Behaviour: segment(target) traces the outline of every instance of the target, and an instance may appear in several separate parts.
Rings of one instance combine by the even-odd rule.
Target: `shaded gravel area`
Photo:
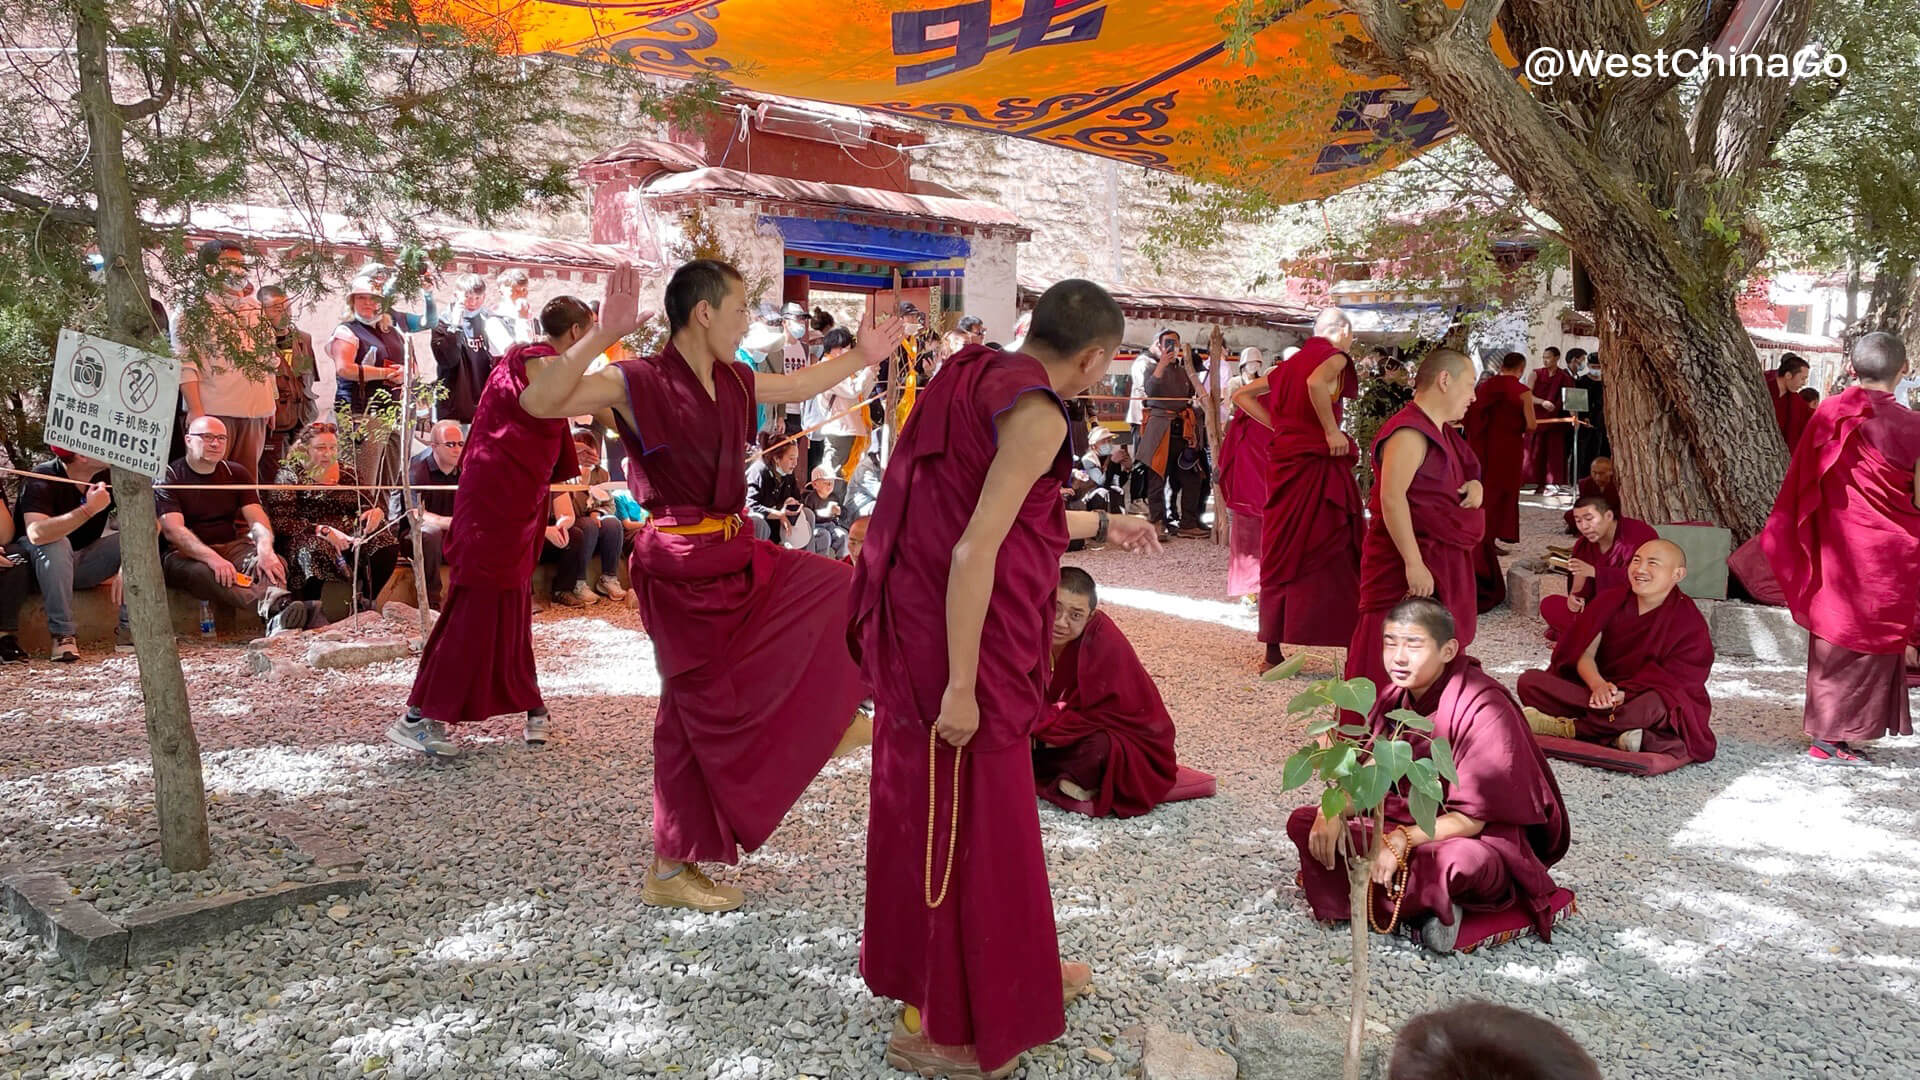
[[[299,819],[366,855],[370,894],[325,902],[95,985],[38,956],[17,920],[0,917],[0,1077],[876,1077],[892,1006],[870,999],[856,974],[868,760],[864,753],[829,765],[767,848],[717,876],[748,891],[749,908],[730,917],[657,912],[637,902],[651,819],[649,724],[658,687],[650,647],[629,608],[606,604],[538,615],[535,630],[556,741],[533,752],[504,719],[472,733],[465,760],[430,764],[380,739],[411,685],[412,658],[300,678],[246,678],[244,648],[183,646],[216,814],[230,830],[260,811]],[[1551,945],[1530,941],[1452,959],[1375,937],[1376,1014],[1387,1026],[1461,996],[1486,996],[1549,1015],[1584,1042],[1612,1078],[1910,1077],[1920,1070],[1920,846],[1916,844],[1920,739],[1890,740],[1866,770],[1823,769],[1805,762],[1799,728],[1801,669],[1725,661],[1714,670],[1719,758],[1660,778],[1640,779],[1560,766],[1575,842],[1555,876],[1580,898]],[[1104,601],[1157,678],[1180,727],[1181,760],[1218,775],[1221,794],[1129,821],[1093,821],[1041,807],[1064,952],[1093,964],[1100,992],[1070,1009],[1066,1037],[1026,1058],[1025,1078],[1130,1078],[1140,1059],[1122,1032],[1156,1022],[1225,1048],[1236,1010],[1339,1011],[1346,995],[1346,931],[1314,925],[1295,889],[1285,815],[1308,797],[1278,793],[1280,765],[1299,737],[1281,708],[1297,687],[1260,685],[1252,615],[1224,597],[1225,551],[1181,540],[1156,560],[1102,551],[1069,556],[1100,579]],[[0,670],[0,863],[151,838],[151,794],[132,658],[91,656],[79,666]],[[1536,623],[1501,611],[1483,619],[1474,653],[1507,682],[1547,654]],[[266,832],[233,843],[211,873],[282,873]],[[1534,554],[1559,525],[1558,508],[1524,509],[1528,537],[1515,554]],[[90,890],[124,890],[103,867],[73,875]],[[1306,676],[1333,673],[1342,653],[1324,649]]]

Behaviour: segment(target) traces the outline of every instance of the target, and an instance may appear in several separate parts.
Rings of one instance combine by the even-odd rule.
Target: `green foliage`
[[[1416,758],[1413,745],[1405,736],[1410,731],[1432,736],[1433,722],[1407,709],[1394,709],[1384,716],[1391,726],[1380,734],[1366,726],[1341,723],[1336,715],[1315,718],[1305,732],[1312,741],[1296,750],[1283,764],[1283,790],[1292,791],[1316,779],[1325,785],[1321,798],[1322,813],[1330,818],[1339,814],[1370,815],[1379,813],[1390,791],[1403,790],[1415,823],[1431,837],[1444,803],[1443,781],[1452,783],[1458,779],[1449,740],[1429,738],[1429,757]],[[1376,702],[1376,688],[1369,678],[1319,680],[1289,702],[1288,713],[1296,715],[1329,708],[1369,713]],[[1288,662],[1293,668],[1281,679],[1297,673],[1305,662],[1303,653]],[[1267,674],[1270,681],[1288,666],[1283,664]]]

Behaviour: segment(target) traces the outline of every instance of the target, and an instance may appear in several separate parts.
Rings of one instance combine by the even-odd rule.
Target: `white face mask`
[[[378,315],[372,317],[364,316],[356,312],[353,316],[354,320],[364,325],[371,326],[376,326],[380,320]]]

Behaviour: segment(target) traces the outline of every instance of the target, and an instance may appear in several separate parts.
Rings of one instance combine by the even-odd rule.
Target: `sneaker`
[[[1814,739],[1808,753],[1809,758],[1817,763],[1851,766],[1859,766],[1868,764],[1868,760],[1845,744]]]
[[[529,711],[526,716],[523,732],[523,740],[527,746],[543,746],[547,741],[547,730],[549,715],[545,711],[537,712]]]
[[[1437,915],[1428,919],[1421,927],[1421,939],[1426,948],[1437,954],[1445,955],[1454,952],[1457,942],[1464,915],[1463,909],[1456,904],[1451,907],[1451,925],[1444,923]]]
[[[554,592],[553,601],[558,604],[570,607],[587,607],[598,603],[602,598],[582,582],[578,584],[569,592]]]
[[[614,576],[603,574],[594,587],[594,591],[610,600],[617,602],[625,600],[628,592],[622,587]]]
[[[1189,539],[1211,539],[1213,531],[1204,527],[1196,526],[1192,527],[1183,527],[1177,530],[1177,536]]]
[[[1533,734],[1564,738],[1574,738],[1576,733],[1574,724],[1571,720],[1548,715],[1534,707],[1524,707],[1523,712]]]
[[[116,626],[115,637],[115,651],[121,653],[130,653],[134,651],[135,645],[130,628],[124,625]]]
[[[744,904],[744,893],[732,887],[717,885],[693,864],[687,863],[671,875],[661,878],[650,865],[644,880],[640,901],[650,906],[682,908],[711,913],[729,912],[737,909]]]
[[[271,614],[266,623],[266,633],[269,637],[277,633],[306,628],[311,611],[307,603],[295,600],[289,595],[283,595],[272,601]]]
[[[1621,734],[1614,740],[1614,744],[1617,749],[1627,753],[1640,753],[1643,739],[1643,729],[1632,729]]]
[[[1012,1075],[1018,1064],[1018,1058],[990,1072],[982,1071],[974,1046],[945,1046],[932,1042],[920,1028],[917,1011],[908,1007],[896,1020],[885,1051],[885,1061],[891,1068],[924,1077],[944,1077],[948,1080],[1001,1080]]]
[[[411,720],[405,715],[395,720],[385,731],[387,739],[395,744],[419,751],[435,758],[457,757],[460,751],[444,727],[439,722],[424,718]]]
[[[7,663],[12,664],[28,662],[30,658],[28,653],[20,646],[15,635],[9,633],[0,636],[0,663]]]
[[[72,635],[63,635],[55,640],[51,648],[50,659],[57,663],[72,663],[80,660],[80,653],[77,647],[76,638]]]

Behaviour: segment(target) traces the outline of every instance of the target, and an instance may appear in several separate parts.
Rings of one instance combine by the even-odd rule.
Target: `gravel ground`
[[[92,985],[37,957],[17,920],[0,917],[0,1076],[876,1077],[891,1007],[870,999],[855,973],[868,764],[864,753],[829,765],[769,847],[720,876],[748,890],[750,908],[732,917],[658,913],[637,903],[650,817],[648,720],[658,686],[648,643],[627,608],[543,613],[535,627],[557,742],[530,752],[504,720],[478,732],[464,761],[434,766],[380,739],[411,683],[412,659],[297,680],[244,677],[244,649],[185,647],[209,789],[223,817],[270,809],[305,818],[366,855],[377,886]],[[1388,1025],[1458,997],[1481,995],[1541,1012],[1569,1028],[1616,1078],[1912,1077],[1920,1067],[1920,848],[1914,847],[1920,739],[1885,743],[1872,769],[1819,769],[1801,756],[1798,668],[1727,662],[1714,671],[1720,757],[1662,778],[1639,779],[1562,766],[1576,842],[1555,876],[1579,894],[1579,911],[1554,937],[1448,959],[1375,937],[1376,1015]],[[1218,775],[1221,794],[1127,822],[1088,820],[1041,807],[1065,953],[1093,963],[1100,993],[1071,1009],[1066,1037],[1026,1058],[1025,1078],[1132,1077],[1139,1058],[1121,1032],[1154,1021],[1225,1047],[1231,1010],[1338,1011],[1346,994],[1347,935],[1314,925],[1291,883],[1296,861],[1283,820],[1307,796],[1278,794],[1279,765],[1299,737],[1280,710],[1295,688],[1259,685],[1252,616],[1223,598],[1224,552],[1182,540],[1156,560],[1103,551],[1070,557],[1092,570],[1179,719],[1181,759]],[[0,671],[0,862],[151,837],[151,798],[132,659],[91,657],[78,667]],[[1535,624],[1501,612],[1484,619],[1474,652],[1505,680],[1546,655]],[[242,851],[219,871],[242,880],[285,872]],[[1531,553],[1558,527],[1558,511],[1526,509]],[[1326,649],[1306,675],[1330,674],[1340,651]]]

